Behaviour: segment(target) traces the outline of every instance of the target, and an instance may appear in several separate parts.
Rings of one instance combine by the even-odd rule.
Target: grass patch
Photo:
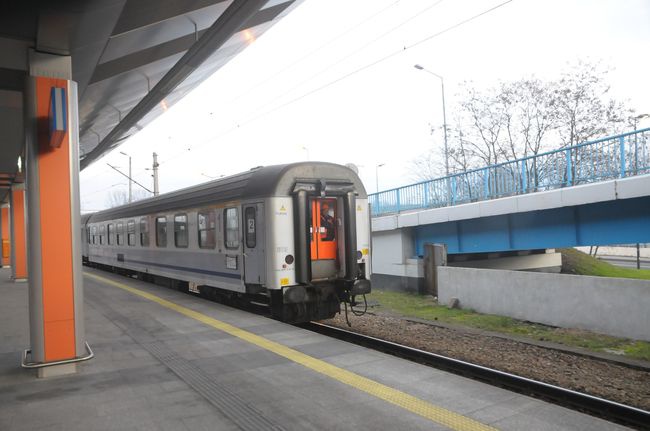
[[[584,348],[595,351],[614,353],[618,353],[630,358],[650,361],[650,343],[614,337],[581,330],[558,328],[518,320],[502,316],[483,314],[467,309],[449,309],[445,306],[438,305],[432,297],[404,293],[375,290],[367,298],[378,303],[378,311],[396,315],[454,324],[506,334],[516,335],[542,341],[550,341],[569,346]]]
[[[619,267],[600,260],[587,254],[571,248],[558,250],[562,253],[562,272],[571,274],[586,275],[608,277],[630,278],[639,279],[650,280],[650,270]]]

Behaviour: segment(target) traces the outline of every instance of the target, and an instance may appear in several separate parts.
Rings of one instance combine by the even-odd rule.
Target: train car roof
[[[81,215],[81,224],[84,225],[85,225],[90,218],[93,214],[94,213],[86,213]]]
[[[356,193],[359,198],[368,198],[365,189],[357,174],[349,168],[341,165],[323,162],[302,162],[290,164],[266,166],[254,168],[249,171],[218,179],[121,206],[94,213],[90,217],[89,222],[97,222],[114,219],[138,216],[146,214],[159,213],[177,209],[192,208],[222,202],[260,198],[292,196],[297,184],[313,185],[319,187],[329,184],[349,185]]]

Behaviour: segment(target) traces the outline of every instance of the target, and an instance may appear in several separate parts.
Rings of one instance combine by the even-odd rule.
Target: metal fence
[[[641,175],[650,173],[650,127],[623,134],[609,137],[528,157],[384,191],[369,195],[373,216],[427,208],[435,208],[560,188],[612,179]]]

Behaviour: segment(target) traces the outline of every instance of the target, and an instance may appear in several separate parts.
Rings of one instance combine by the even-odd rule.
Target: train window
[[[92,226],[91,228],[92,240],[92,244],[96,244],[97,242],[97,228],[96,226]]]
[[[235,249],[239,247],[239,231],[238,208],[227,208],[223,211],[225,211],[224,224],[225,222],[225,244],[226,248],[231,249]]]
[[[167,220],[165,216],[161,217],[156,217],[156,245],[159,247],[167,247]]]
[[[246,247],[250,248],[254,248],[256,245],[256,211],[255,207],[247,207],[245,210],[245,216],[246,238]]]
[[[216,238],[215,231],[216,229],[215,212],[206,210],[198,212],[198,234],[199,246],[202,248],[214,248],[216,244]]]
[[[110,245],[111,244],[115,244],[115,230],[114,225],[113,223],[109,223],[107,226],[107,237],[108,241],[106,242]]]
[[[176,247],[188,247],[187,214],[176,214],[174,217],[174,241]]]
[[[101,246],[104,242],[104,238],[106,233],[106,226],[104,225],[100,225],[99,232],[99,243]]]
[[[135,221],[130,219],[127,223],[127,244],[130,246],[135,246]]]
[[[90,245],[91,241],[91,228],[89,227],[88,226],[86,230],[87,234],[87,241]]]
[[[122,222],[118,222],[116,226],[117,238],[117,245],[124,245],[125,241],[124,240],[124,223]]]
[[[148,247],[149,245],[149,236],[147,219],[146,217],[140,219],[140,245],[144,247]]]

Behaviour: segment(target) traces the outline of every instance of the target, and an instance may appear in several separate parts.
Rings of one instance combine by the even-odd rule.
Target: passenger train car
[[[371,258],[370,253],[370,215],[366,191],[358,176],[349,168],[331,163],[305,162],[301,163],[254,168],[249,171],[130,204],[83,216],[82,227],[85,239],[83,262],[159,281],[163,280],[209,297],[225,294],[265,300],[274,316],[291,323],[332,317],[339,311],[341,302],[355,304],[355,296],[370,293]]]

